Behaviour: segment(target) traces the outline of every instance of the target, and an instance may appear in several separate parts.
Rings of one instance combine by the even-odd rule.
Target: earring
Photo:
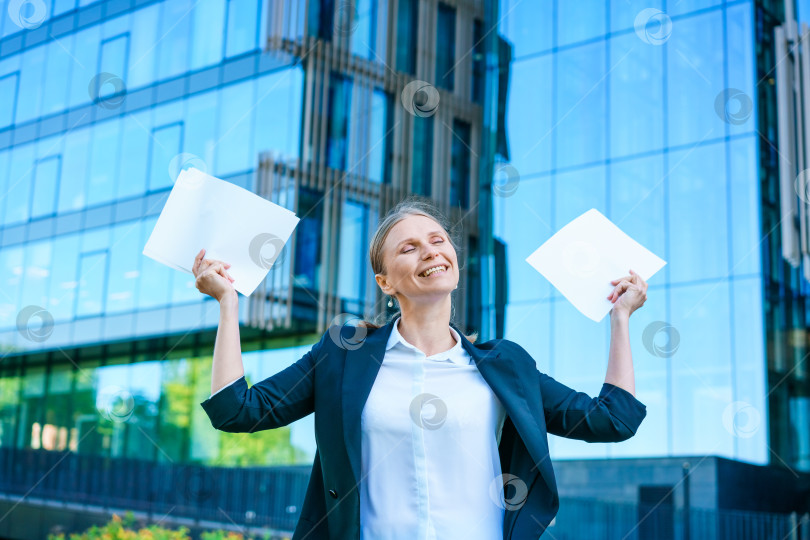
[[[389,308],[393,307],[393,300],[391,296],[389,296],[388,302],[387,304]]]

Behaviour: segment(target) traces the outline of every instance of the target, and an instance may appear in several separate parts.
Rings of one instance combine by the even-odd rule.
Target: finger
[[[619,295],[630,286],[630,283],[626,281],[621,281],[623,282],[616,286],[613,291],[607,298],[613,300],[614,298],[618,298]]]

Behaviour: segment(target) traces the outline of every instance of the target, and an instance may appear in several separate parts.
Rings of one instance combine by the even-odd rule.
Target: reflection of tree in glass
[[[217,458],[206,460],[206,464],[210,465],[243,467],[248,466],[260,466],[300,464],[310,459],[306,452],[292,445],[290,441],[291,431],[289,426],[279,428],[270,430],[264,430],[252,433],[235,433],[219,432]],[[246,381],[250,387],[253,383],[250,376],[246,375]]]

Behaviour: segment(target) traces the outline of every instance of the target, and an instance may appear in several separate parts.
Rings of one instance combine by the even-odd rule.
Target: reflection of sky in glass
[[[97,387],[99,391],[115,386],[119,387],[128,391],[134,396],[139,395],[154,403],[158,402],[160,397],[161,377],[161,361],[149,361],[130,364],[100,367],[96,370],[97,382]],[[101,405],[97,399],[97,406]]]

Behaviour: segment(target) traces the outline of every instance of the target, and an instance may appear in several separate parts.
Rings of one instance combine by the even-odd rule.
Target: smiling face
[[[384,242],[383,249],[383,257],[386,274],[376,274],[375,278],[384,293],[396,296],[399,302],[432,303],[447,297],[458,285],[459,275],[456,252],[445,230],[434,219],[421,215],[409,215],[392,227]],[[424,272],[436,266],[444,267],[425,275]]]

